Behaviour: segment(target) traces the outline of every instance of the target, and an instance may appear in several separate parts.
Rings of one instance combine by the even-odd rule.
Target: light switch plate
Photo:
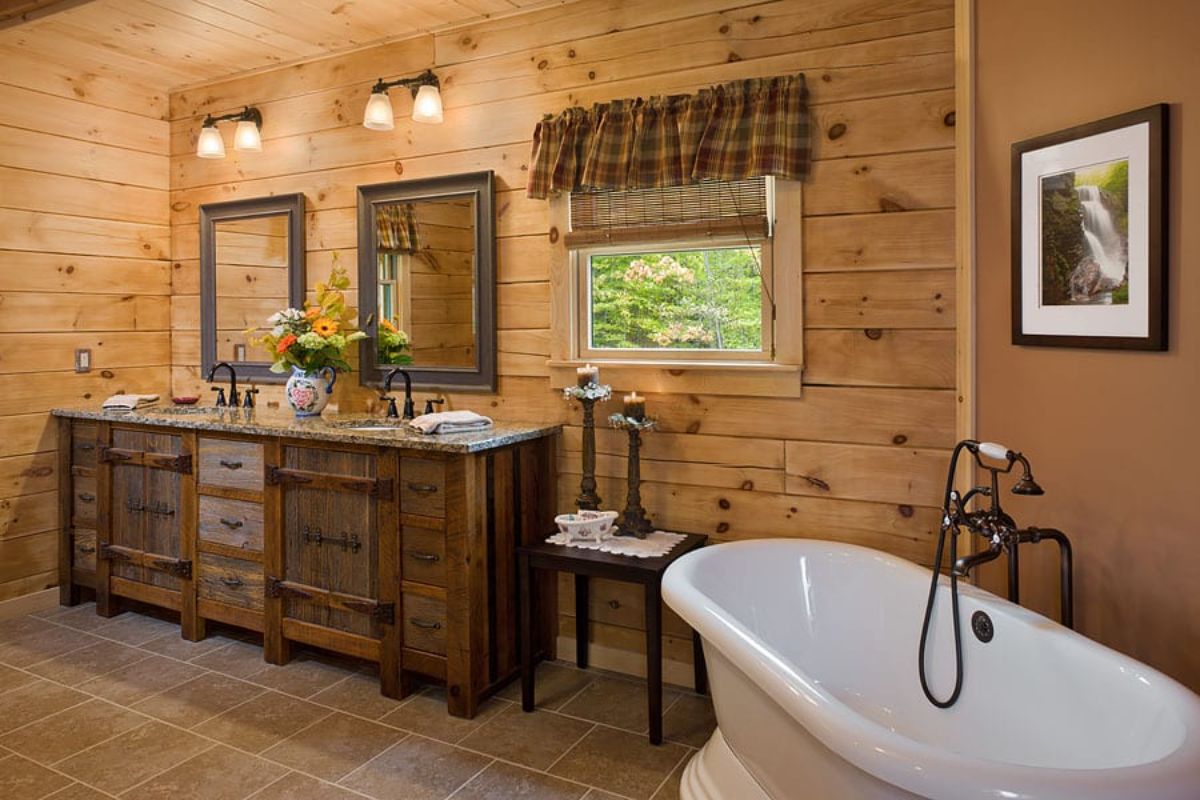
[[[75,350],[75,373],[85,373],[91,371],[91,350],[86,348],[80,348]]]
[[[242,362],[246,361],[246,344],[234,344],[234,362]]]

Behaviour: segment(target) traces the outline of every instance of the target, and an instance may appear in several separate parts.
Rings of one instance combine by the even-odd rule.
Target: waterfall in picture
[[[1071,279],[1071,298],[1073,302],[1082,303],[1110,304],[1112,300],[1112,290],[1121,285],[1126,278],[1127,260],[1125,244],[1110,212],[1103,202],[1100,187],[1093,185],[1076,186],[1082,218],[1083,232],[1087,249],[1087,259],[1075,271]]]

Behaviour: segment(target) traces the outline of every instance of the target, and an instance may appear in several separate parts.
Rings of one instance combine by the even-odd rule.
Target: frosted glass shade
[[[216,125],[202,127],[198,140],[196,154],[199,158],[220,159],[225,157],[225,149],[222,137]]]
[[[386,91],[371,93],[365,108],[363,122],[364,127],[374,130],[392,130],[394,126],[394,117],[389,97]]]
[[[430,85],[423,85],[419,89],[414,99],[412,117],[415,122],[428,123],[443,123],[443,107],[438,87]]]
[[[248,120],[238,121],[234,136],[234,149],[240,151],[261,152],[262,146],[260,132],[256,123]]]

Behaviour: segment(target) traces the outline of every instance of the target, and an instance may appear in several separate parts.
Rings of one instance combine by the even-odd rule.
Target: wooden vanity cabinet
[[[94,589],[98,542],[96,533],[98,506],[96,469],[98,464],[99,432],[97,423],[63,420],[59,427],[59,525],[62,533],[59,556],[60,588],[60,602],[65,605],[73,605],[79,602],[81,588]]]

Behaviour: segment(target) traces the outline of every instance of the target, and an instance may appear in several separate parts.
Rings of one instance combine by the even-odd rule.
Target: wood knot
[[[589,80],[595,80],[596,76],[596,72],[594,70],[590,71],[589,71],[587,76]]]
[[[751,480],[744,480],[740,487],[742,491],[752,491],[754,488],[754,482]]]
[[[549,241],[553,244],[557,243],[559,239],[560,235],[557,227],[551,227],[549,231]]]
[[[567,54],[569,58],[575,58],[576,56],[576,52],[574,48],[568,50]]]
[[[907,504],[903,504],[898,506],[898,511],[902,517],[906,518],[910,518],[914,515],[914,510],[912,506]]]
[[[394,162],[393,167],[394,170],[397,175],[402,175],[404,172],[404,167],[401,161],[398,160]]]
[[[716,532],[720,534],[726,533],[729,529],[729,524],[726,522],[720,522],[716,528]]]
[[[607,605],[612,609],[615,610],[619,609],[621,604],[618,600],[614,599],[609,601]]]
[[[881,197],[879,203],[881,211],[888,213],[906,211],[905,207],[898,202],[888,197]]]
[[[827,72],[821,75],[821,81],[828,83],[832,81],[832,75]]]
[[[538,70],[544,70],[548,68],[548,60],[543,59],[538,62],[537,67]]]
[[[867,338],[873,341],[877,341],[881,339],[882,335],[882,330],[877,328],[868,328],[864,329],[864,333]]]
[[[802,475],[801,477],[808,483],[819,490],[827,492],[830,491],[830,487],[827,482],[817,477],[808,475]]]
[[[693,421],[685,429],[688,434],[695,434],[699,432],[701,428],[701,425],[700,421]]]
[[[731,504],[727,499],[723,498],[718,498],[718,505],[721,509],[726,510],[731,509]]]
[[[908,439],[907,435],[901,434],[897,434],[892,437],[892,443],[896,445],[903,445],[907,443]]]
[[[956,111],[950,111],[945,114],[943,118],[943,124],[948,127],[954,127],[956,123]]]
[[[830,140],[835,140],[840,138],[847,132],[847,127],[845,123],[839,122],[832,125],[827,131],[827,135]]]
[[[720,26],[718,30],[719,34],[725,35],[729,33],[732,27],[727,23]]]
[[[733,63],[740,62],[743,58],[735,52],[730,52],[727,57],[727,63]]]
[[[68,275],[73,274],[75,270],[75,266],[72,264],[68,264],[64,270]]]
[[[107,379],[111,379],[115,377],[114,373],[110,370],[105,369],[100,372],[101,377]]]

